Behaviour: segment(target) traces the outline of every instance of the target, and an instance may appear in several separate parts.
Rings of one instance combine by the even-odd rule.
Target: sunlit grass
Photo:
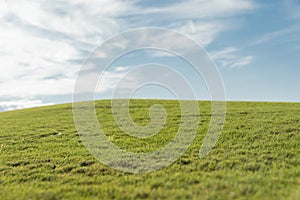
[[[73,121],[71,104],[61,105],[0,113],[0,199],[71,199],[75,198],[100,199],[114,198],[125,199],[159,198],[182,199],[293,199],[299,195],[300,173],[300,103],[268,103],[228,102],[227,107],[227,117],[223,132],[215,148],[203,159],[199,159],[199,151],[210,121],[210,102],[199,102],[201,113],[198,135],[186,153],[177,161],[173,165],[155,172],[144,174],[131,174],[114,170],[98,162],[83,145],[77,133]],[[180,122],[180,110],[176,101],[150,100],[135,100],[130,103],[132,118],[137,124],[146,125],[149,121],[148,109],[151,105],[159,103],[164,106],[168,114],[165,126],[157,135],[147,139],[138,139],[124,133],[114,122],[109,101],[98,101],[96,105],[98,118],[107,136],[119,147],[134,152],[148,152],[161,148],[175,136]]]

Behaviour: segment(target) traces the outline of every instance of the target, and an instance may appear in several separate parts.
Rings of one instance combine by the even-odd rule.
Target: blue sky
[[[222,76],[228,100],[265,101],[300,101],[300,94],[299,90],[300,82],[300,2],[295,0],[269,1],[239,0],[208,0],[164,1],[136,0],[130,1],[108,0],[96,0],[86,1],[82,0],[62,1],[31,0],[33,1],[1,0],[0,5],[0,60],[2,72],[0,76],[0,111],[60,103],[71,102],[76,78],[82,63],[87,57],[90,52],[107,39],[114,35],[134,28],[147,27],[161,27],[175,30],[188,36],[203,46],[216,64]],[[126,66],[132,66],[149,59],[146,54],[137,53],[121,60],[115,65],[115,69]],[[109,93],[112,88],[109,84],[114,82],[121,74],[120,70],[114,70],[107,78],[107,83],[99,98],[109,98]],[[143,93],[139,91],[137,97],[168,97],[158,88],[147,88]],[[178,68],[181,62],[176,58],[162,56],[154,58],[163,64],[168,64]],[[207,92],[199,88],[199,98],[208,99]],[[193,79],[191,74],[186,71],[186,79]],[[198,89],[198,83],[194,82],[194,87]]]

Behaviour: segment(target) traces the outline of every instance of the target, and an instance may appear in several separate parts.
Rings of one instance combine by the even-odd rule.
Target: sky
[[[0,70],[0,111],[71,102],[77,76],[84,62],[92,51],[108,39],[115,35],[135,28],[150,27],[161,27],[177,31],[192,39],[203,47],[216,65],[223,79],[227,100],[250,101],[300,102],[300,65],[300,2],[295,0],[266,1],[244,0],[176,0],[170,1],[130,0],[54,0],[50,1],[42,0],[0,0]],[[182,72],[195,88],[198,99],[209,99],[209,91],[205,90],[205,83],[201,79],[194,80],[192,71],[185,70],[189,67],[176,57],[155,52],[146,53],[141,51],[124,57],[113,64],[105,79],[106,83],[101,85],[96,97],[100,99],[110,98],[114,85],[131,68],[137,65],[155,61],[178,69],[185,68]],[[137,91],[134,97],[141,98],[171,98],[168,92],[162,88],[149,86]],[[139,76],[147,76],[146,73]]]

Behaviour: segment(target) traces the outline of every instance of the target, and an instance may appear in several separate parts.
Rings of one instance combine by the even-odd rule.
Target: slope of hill
[[[210,102],[199,102],[201,113],[198,135],[186,153],[177,161],[169,167],[154,172],[142,174],[133,174],[117,171],[102,164],[93,157],[83,145],[77,133],[73,122],[71,105],[67,104],[0,113],[0,199],[71,199],[75,198],[100,199],[114,198],[125,199],[161,198],[180,199],[294,199],[300,199],[300,103],[271,103],[231,102],[227,103],[227,116],[223,132],[216,146],[205,158],[200,159],[198,154],[210,120]],[[138,124],[145,125],[149,122],[148,110],[149,106],[155,103],[159,103],[166,107],[168,115],[166,126],[156,135],[147,139],[139,139],[126,135],[115,123],[111,114],[110,101],[97,101],[96,105],[99,121],[111,141],[121,148],[135,152],[149,152],[164,146],[175,136],[180,120],[180,112],[177,101],[161,100],[133,100],[130,105],[132,117]]]

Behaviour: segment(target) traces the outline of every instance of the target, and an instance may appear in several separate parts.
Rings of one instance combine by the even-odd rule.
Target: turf
[[[52,106],[0,113],[0,199],[147,199],[293,199],[300,199],[300,103],[265,103],[243,102],[228,102],[226,120],[223,132],[217,144],[209,154],[203,159],[199,159],[199,151],[210,121],[210,103],[200,101],[199,106],[201,110],[199,128],[196,138],[188,150],[181,158],[171,165],[165,168],[154,172],[141,174],[132,174],[114,170],[102,164],[93,157],[81,142],[74,125],[72,115],[72,108],[70,104]],[[121,148],[135,152],[149,152],[160,148],[167,144],[175,135],[180,122],[180,110],[176,101],[162,100],[132,100],[130,104],[130,111],[137,124],[145,125],[149,123],[148,108],[153,104],[159,103],[166,108],[168,115],[165,127],[156,135],[147,139],[139,139],[126,135],[115,123],[111,114],[110,101],[97,101],[96,105],[98,118],[109,139]]]

